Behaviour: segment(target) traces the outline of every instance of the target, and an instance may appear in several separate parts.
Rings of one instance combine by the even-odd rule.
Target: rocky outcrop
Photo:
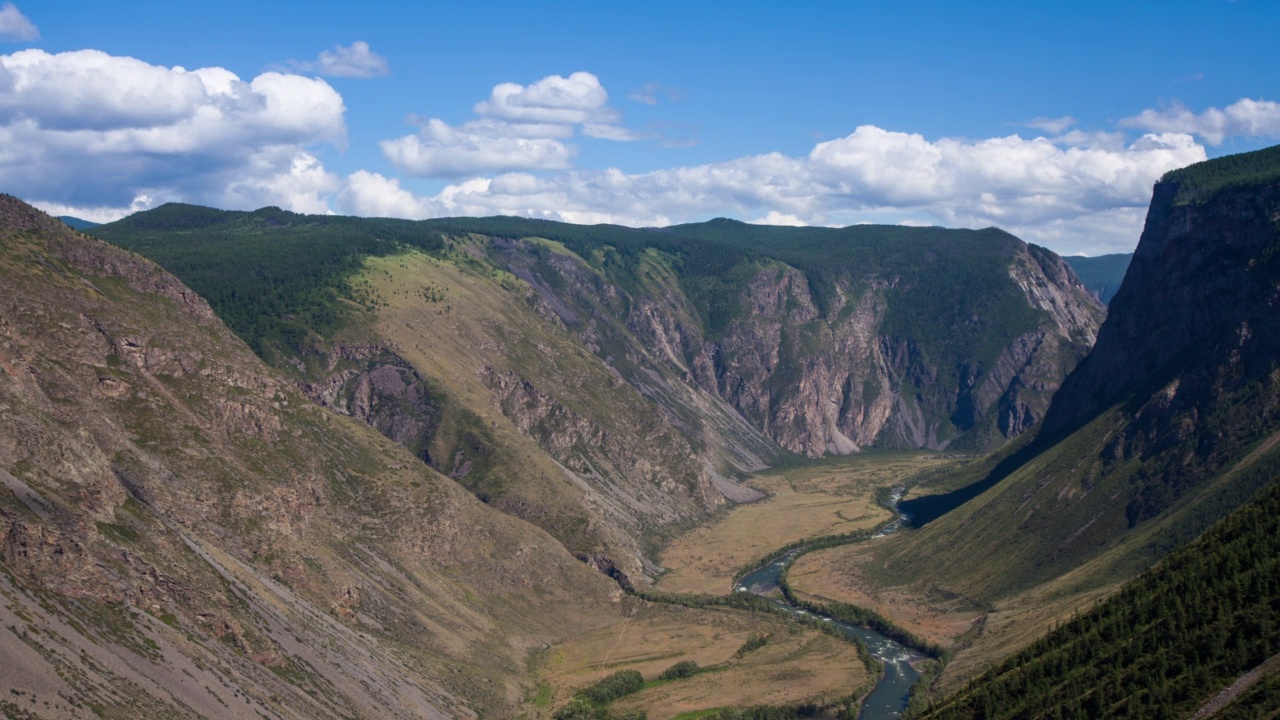
[[[345,415],[354,417],[377,429],[380,433],[409,449],[426,463],[441,469],[430,453],[430,446],[439,426],[443,402],[410,364],[387,347],[375,345],[354,346],[338,345],[321,356],[323,367],[316,382],[302,382],[299,387],[311,400]]]
[[[803,274],[792,268],[765,268],[754,276],[744,292],[745,317],[732,323],[721,339],[703,344],[690,363],[693,382],[723,398],[785,449],[815,457],[824,454],[848,454],[867,447],[944,449],[960,441],[972,448],[988,448],[1024,432],[1042,418],[1053,390],[1091,345],[1103,311],[1060,258],[1041,248],[1026,245],[1009,263],[1008,272],[1039,319],[1030,330],[1009,339],[993,360],[973,358],[952,367],[941,363],[910,338],[890,335],[882,328],[894,297],[891,279],[870,278],[859,295],[848,282],[838,304],[821,314]]]

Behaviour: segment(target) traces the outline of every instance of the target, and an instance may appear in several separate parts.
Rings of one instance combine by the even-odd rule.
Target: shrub
[[[659,680],[673,680],[691,677],[699,672],[701,669],[695,661],[689,660],[685,660],[677,663],[668,668],[659,675]]]
[[[622,670],[605,677],[580,692],[579,695],[589,701],[601,705],[606,704],[620,697],[639,691],[644,685],[644,679],[638,671],[632,670]]]
[[[760,634],[752,634],[735,653],[735,658],[741,658],[747,654],[764,646],[767,642],[768,636]]]

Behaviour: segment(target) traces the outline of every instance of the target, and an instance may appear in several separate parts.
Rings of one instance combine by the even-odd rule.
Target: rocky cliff
[[[924,531],[887,549],[901,576],[928,576],[933,583],[989,601],[1073,571],[1077,583],[1088,585],[1129,577],[1256,494],[1280,468],[1280,296],[1280,148],[1205,162],[1170,174],[1156,185],[1142,238],[1091,354],[1073,371],[1055,395],[1038,435],[1018,449],[988,460],[969,487],[902,505],[927,521],[951,506],[960,506],[930,523]]]
[[[0,660],[4,715],[77,718],[88,713],[129,717],[468,717],[510,714],[530,688],[524,686],[527,652],[589,626],[616,621],[617,585],[582,564],[545,532],[491,508],[373,429],[319,407],[262,362],[225,327],[201,298],[151,262],[78,233],[8,196],[0,199],[0,514]],[[353,380],[341,403],[391,435],[413,436],[432,415],[433,397],[414,390],[412,373],[374,370]],[[396,398],[405,413],[390,412],[380,398]]]
[[[1007,258],[1006,277],[991,282],[1012,281],[1019,291],[1012,301],[1036,312],[1025,326],[997,340],[985,357],[977,353],[958,358],[932,356],[926,340],[886,328],[895,302],[903,302],[897,284],[922,281],[894,276],[850,277],[837,284],[837,300],[821,311],[804,274],[786,265],[764,269],[752,277],[743,292],[744,316],[733,321],[720,339],[703,343],[690,360],[692,381],[733,405],[742,415],[785,448],[809,456],[854,453],[865,447],[946,449],[956,443],[969,448],[990,448],[1023,432],[1043,418],[1051,392],[1092,344],[1101,313],[1060,258],[1038,247],[1020,246]],[[962,319],[963,324],[980,325],[986,320],[977,314]],[[971,331],[963,325],[948,330],[959,335]]]

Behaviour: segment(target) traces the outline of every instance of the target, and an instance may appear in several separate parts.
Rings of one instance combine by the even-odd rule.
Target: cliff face
[[[754,275],[744,291],[745,318],[733,322],[720,340],[702,343],[690,361],[692,380],[706,391],[716,393],[784,448],[811,456],[854,453],[865,447],[946,449],[956,443],[969,448],[990,448],[1025,431],[1042,418],[1052,392],[1092,343],[1102,313],[1060,258],[1042,249],[1022,245],[1005,269],[1021,294],[1014,300],[1034,309],[1036,319],[1019,333],[1001,338],[992,357],[931,357],[918,338],[891,333],[885,327],[900,278],[875,276],[841,284],[837,302],[825,313],[819,310],[804,274],[791,267],[767,268]],[[965,321],[977,324],[983,319],[975,315]],[[966,327],[953,327],[950,332],[965,333]]]
[[[904,509],[930,521],[924,530],[885,549],[900,576],[929,577],[934,584],[990,601],[1077,569],[1074,582],[1085,584],[1128,578],[1256,494],[1280,472],[1280,192],[1280,152],[1272,150],[1206,162],[1168,175],[1156,186],[1142,238],[1093,350],[1057,390],[1038,435],[1019,449],[987,461],[971,486],[948,494],[904,502]],[[934,520],[936,509],[959,506]]]
[[[1208,200],[1194,203],[1175,203],[1181,185],[1176,175],[1156,186],[1145,229],[1121,288],[1113,300],[1111,317],[1102,327],[1094,351],[1062,387],[1046,423],[1045,432],[1059,432],[1127,396],[1175,383],[1192,382],[1200,396],[1217,384],[1224,390],[1269,373],[1279,320],[1274,312],[1277,300],[1277,263],[1275,257],[1280,211],[1280,188],[1273,184],[1225,191]]]
[[[203,300],[149,261],[74,232],[11,197],[0,197],[0,538],[0,620],[9,631],[0,636],[0,685],[39,695],[32,711],[70,717],[87,705],[120,716],[440,717],[509,714],[520,699],[527,651],[616,616],[617,586],[582,564],[546,533],[496,511],[373,430],[320,408],[268,368],[223,326]],[[375,370],[352,378],[354,391],[341,401],[393,435],[429,414],[432,398],[412,391],[412,374]],[[404,416],[386,410],[390,398],[400,403]]]

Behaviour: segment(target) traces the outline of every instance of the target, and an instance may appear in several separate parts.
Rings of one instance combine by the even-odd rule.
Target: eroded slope
[[[270,370],[224,327],[203,300],[150,262],[74,232],[7,195],[0,199],[0,397],[0,505],[3,612],[3,681],[43,716],[80,716],[90,712],[124,716],[433,717],[506,714],[523,698],[527,652],[579,630],[616,620],[616,585],[577,561],[550,535],[491,508],[367,426],[324,410]]]

